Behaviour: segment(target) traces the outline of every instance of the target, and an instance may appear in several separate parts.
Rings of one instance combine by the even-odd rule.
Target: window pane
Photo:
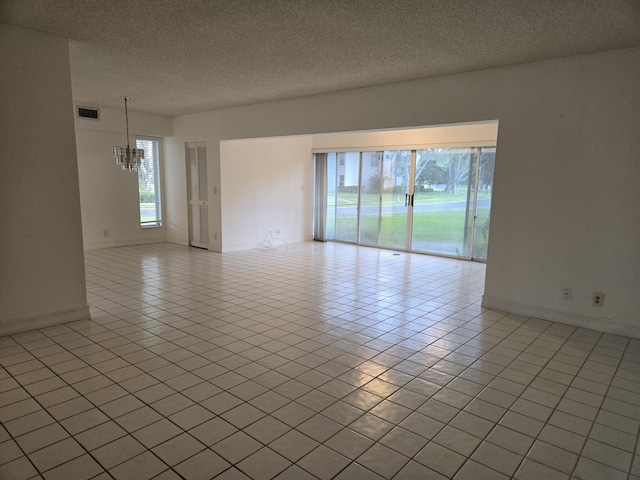
[[[137,148],[144,149],[144,158],[141,163],[138,173],[139,197],[140,225],[144,227],[153,226],[161,226],[161,211],[159,181],[159,146],[158,141],[146,139],[136,139]]]
[[[357,223],[358,201],[359,179],[359,152],[342,152],[336,154],[338,165],[336,173],[337,179],[335,190],[335,239],[344,241],[357,242]]]
[[[379,240],[380,190],[380,159],[382,152],[362,152],[362,183],[360,191],[360,231],[359,242],[366,244],[377,245]]]
[[[487,260],[488,241],[490,221],[491,199],[493,183],[493,176],[495,164],[496,147],[482,147],[480,151],[480,160],[478,174],[476,215],[474,236],[473,243],[473,258],[480,260]]]
[[[326,234],[326,238],[329,240],[335,240],[336,211],[337,193],[337,160],[336,153],[328,153],[327,158],[327,211]]]
[[[475,149],[467,148],[436,148],[416,151],[416,163],[412,242],[412,250],[456,256],[469,257],[469,240],[473,197],[470,187],[475,171]]]
[[[411,162],[411,150],[406,150],[384,151],[382,206],[380,229],[380,245],[396,248],[406,248],[407,216],[408,210],[405,204],[405,193],[409,193],[409,189]]]

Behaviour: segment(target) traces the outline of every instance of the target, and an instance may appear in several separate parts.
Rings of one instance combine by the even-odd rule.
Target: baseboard
[[[152,239],[136,239],[120,241],[95,242],[91,243],[84,243],[84,250],[92,250],[99,249],[120,247],[141,245],[161,243],[165,242],[165,238],[156,238]]]
[[[222,253],[226,253],[256,249],[258,250],[263,249],[268,249],[272,248],[278,250],[285,249],[290,245],[312,241],[312,235],[309,235],[302,237],[284,238],[280,237],[275,237],[267,238],[263,240],[251,243],[230,245],[224,245],[222,249]]]
[[[171,236],[167,236],[166,241],[166,242],[183,246],[189,246],[189,242],[188,238],[177,237]]]
[[[530,305],[516,302],[506,299],[488,295],[484,295],[482,301],[482,307],[488,308],[540,319],[558,322],[570,325],[599,331],[612,334],[621,335],[636,338],[640,338],[640,324],[632,324],[608,318],[593,316],[583,315],[552,308],[535,305]]]
[[[90,319],[89,305],[80,308],[58,312],[54,312],[42,315],[17,319],[0,320],[0,337],[48,327],[74,321]]]

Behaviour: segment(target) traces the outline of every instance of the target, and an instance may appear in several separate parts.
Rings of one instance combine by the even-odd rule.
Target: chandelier
[[[113,155],[116,159],[116,163],[120,166],[123,171],[128,171],[137,172],[142,160],[144,157],[144,149],[131,148],[129,144],[129,132],[128,117],[127,102],[130,97],[125,96],[121,97],[124,101],[125,105],[126,131],[127,137],[127,146],[123,147],[113,146]]]

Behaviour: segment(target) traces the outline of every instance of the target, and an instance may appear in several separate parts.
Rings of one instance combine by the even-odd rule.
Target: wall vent
[[[99,109],[94,107],[76,106],[76,111],[78,119],[79,118],[95,120],[99,120]]]

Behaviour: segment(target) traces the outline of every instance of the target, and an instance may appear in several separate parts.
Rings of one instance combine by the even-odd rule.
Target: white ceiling
[[[74,102],[88,105],[122,107],[121,95],[130,95],[130,110],[172,115],[302,96],[467,71],[640,45],[640,0],[143,0],[0,0],[0,21],[69,38]]]

